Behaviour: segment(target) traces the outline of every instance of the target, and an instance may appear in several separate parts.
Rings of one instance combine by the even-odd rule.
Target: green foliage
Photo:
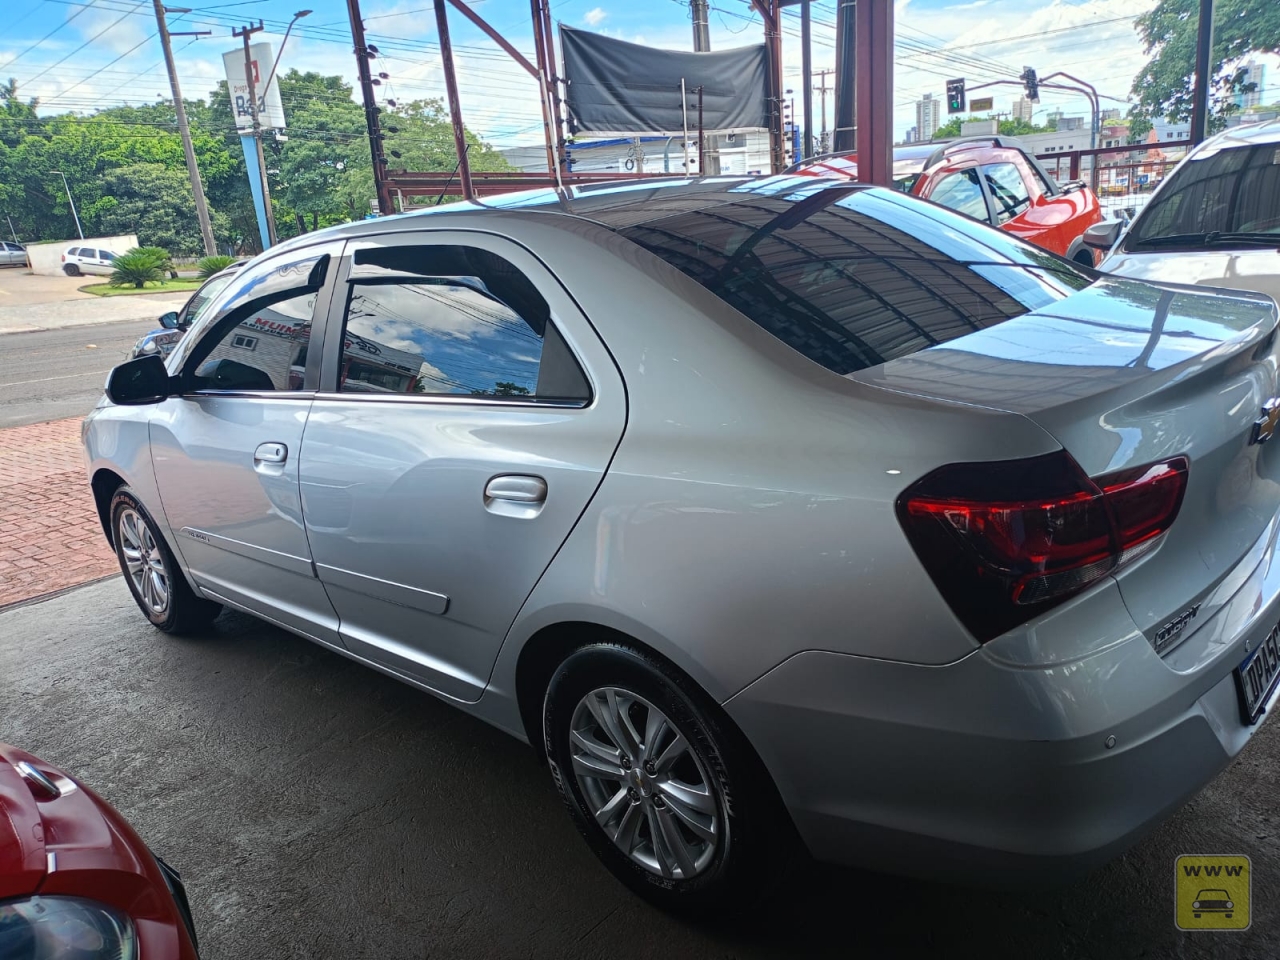
[[[154,248],[136,248],[116,258],[114,269],[108,282],[112,286],[142,288],[149,282],[163,281],[167,275],[168,255],[165,251]]]
[[[38,118],[35,101],[20,99],[15,82],[0,83],[0,212],[10,216],[22,241],[63,240],[78,236],[66,190],[72,193],[86,235],[136,234],[142,244],[160,246],[179,256],[204,252],[172,102],[106,109],[88,116],[69,114]],[[364,112],[341,77],[291,71],[278,78],[289,126],[286,140],[267,135],[263,144],[280,238],[367,215],[374,192]],[[197,161],[211,211],[215,240],[241,253],[257,252],[260,243],[240,138],[235,129],[225,81],[207,99],[186,102]],[[383,113],[388,148],[392,169],[452,170],[457,160],[448,114],[438,99],[404,103]],[[469,161],[477,172],[512,169],[497,151],[468,131]]]
[[[220,272],[238,261],[236,257],[225,255],[214,255],[201,258],[195,266],[201,279],[207,279],[215,274]]]
[[[1198,0],[1161,0],[1153,9],[1137,18],[1136,27],[1152,58],[1133,81],[1132,91],[1138,102],[1131,115],[1149,122],[1164,117],[1177,122],[1190,119],[1192,113],[1194,68],[1198,23]],[[1274,0],[1216,0],[1212,57],[1211,108],[1210,129],[1223,129],[1227,116],[1237,109],[1232,97],[1239,92],[1250,92],[1251,85],[1245,84],[1240,62],[1251,53],[1280,52],[1280,4]],[[1131,138],[1137,134],[1131,126]]]
[[[1000,135],[1013,137],[1036,133],[1051,132],[1051,127],[1035,125],[1020,118],[1000,119],[998,129]],[[972,116],[964,118],[957,116],[952,117],[947,123],[940,126],[932,139],[939,140],[960,137],[963,123],[994,119],[992,115],[984,117]]]

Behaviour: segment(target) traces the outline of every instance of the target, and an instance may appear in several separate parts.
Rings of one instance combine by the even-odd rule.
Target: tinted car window
[[[983,174],[995,204],[998,223],[1004,223],[1022,213],[1030,204],[1030,199],[1027,189],[1020,173],[1016,166],[1010,163],[1003,163],[983,166]]]
[[[1091,282],[1090,276],[1056,257],[1022,244],[1001,242],[999,248],[1018,259],[1007,258],[987,243],[986,233],[967,220],[888,191],[828,187],[804,197],[758,196],[619,229],[620,233],[684,272],[792,348],[841,376],[960,337],[1062,299]]]
[[[116,254],[107,250],[99,250],[98,255],[99,259],[103,259],[109,261],[114,261],[116,258]]]
[[[222,277],[216,277],[206,282],[187,303],[183,308],[179,322],[181,326],[189,326],[195,323],[200,317],[205,307],[230,284],[235,275],[230,274]]]
[[[1280,233],[1280,150],[1280,146],[1270,145],[1225,149],[1199,159],[1193,157],[1177,169],[1169,181],[1151,200],[1135,222],[1126,241],[1126,248],[1152,238],[1189,234],[1244,232]]]
[[[986,221],[989,215],[976,168],[972,168],[944,177],[932,191],[928,199],[973,218]]]
[[[585,400],[590,396],[587,382],[550,316],[548,305],[531,282],[507,260],[477,248],[441,245],[357,250],[347,310],[343,353],[337,384],[339,392],[493,396]]]
[[[213,344],[201,343],[203,357],[195,368],[194,389],[223,389],[284,391],[302,389],[316,296],[313,291],[251,310],[237,323],[222,331]]]

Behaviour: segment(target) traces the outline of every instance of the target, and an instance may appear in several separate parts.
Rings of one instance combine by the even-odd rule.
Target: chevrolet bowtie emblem
[[[1280,426],[1280,398],[1272,398],[1265,403],[1262,408],[1262,416],[1254,422],[1250,442],[1252,444],[1259,444],[1270,440]]]

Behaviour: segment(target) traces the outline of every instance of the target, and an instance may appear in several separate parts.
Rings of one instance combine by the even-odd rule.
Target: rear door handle
[[[277,442],[266,442],[259,445],[255,451],[254,456],[255,463],[265,463],[280,464],[286,461],[288,453],[286,444]]]
[[[521,503],[541,503],[545,501],[547,493],[547,484],[543,478],[529,475],[501,475],[491,479],[486,486],[484,493],[486,501],[499,500]]]

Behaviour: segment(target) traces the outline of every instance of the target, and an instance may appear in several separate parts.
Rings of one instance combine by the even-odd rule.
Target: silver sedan
[[[1265,296],[1109,279],[939,207],[890,191],[804,177],[651,182],[527,195],[342,226],[288,241],[243,268],[166,359],[147,355],[118,367],[84,429],[92,491],[129,587],[147,619],[167,633],[205,629],[223,606],[250,613],[443,698],[530,743],[547,765],[580,833],[618,878],[659,905],[690,910],[744,903],[768,889],[797,850],[828,860],[926,876],[1065,877],[1114,856],[1175,809],[1240,753],[1277,697],[1280,565],[1275,564],[1280,471],[1275,304]]]

